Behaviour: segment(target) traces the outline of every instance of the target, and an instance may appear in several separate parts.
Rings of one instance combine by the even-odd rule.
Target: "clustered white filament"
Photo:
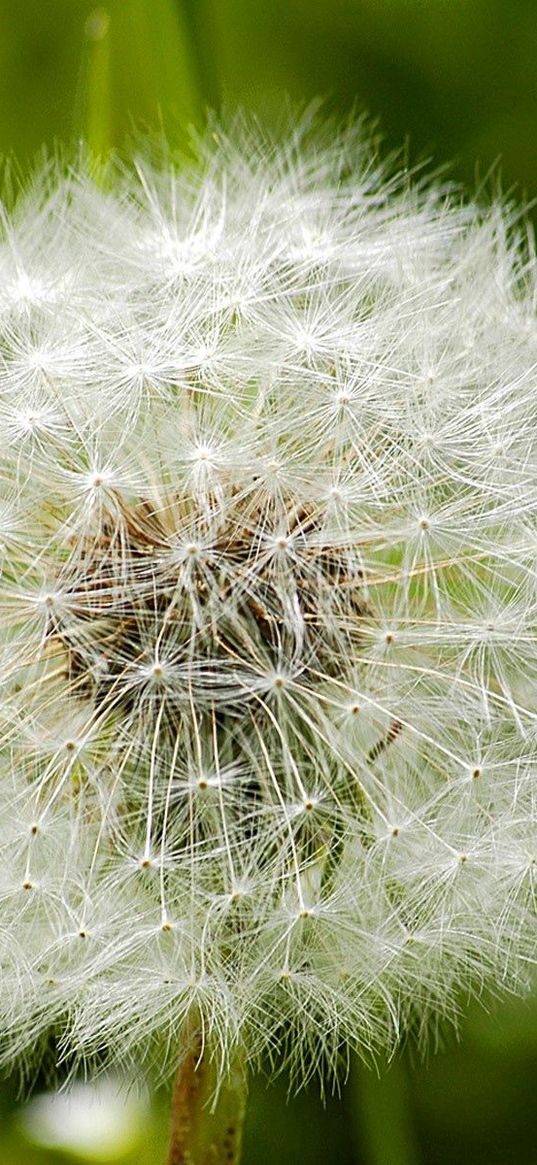
[[[343,1047],[393,1047],[403,1033],[456,1010],[461,989],[523,985],[536,958],[537,821],[537,342],[535,262],[512,213],[497,205],[481,210],[432,184],[383,168],[363,127],[323,138],[303,127],[278,146],[241,130],[209,136],[194,166],[141,164],[98,185],[81,170],[45,173],[3,218],[0,251],[0,517],[2,665],[0,781],[0,1027],[3,1062],[32,1060],[40,1036],[66,1061],[157,1053],[163,1070],[175,1060],[184,1024],[195,1021],[224,1061],[233,1049],[290,1063],[300,1079],[323,1061],[334,1067]]]

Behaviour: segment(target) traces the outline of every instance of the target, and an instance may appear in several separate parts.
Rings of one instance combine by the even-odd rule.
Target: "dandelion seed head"
[[[323,1066],[334,1072],[346,1046],[368,1056],[457,1013],[460,990],[525,989],[534,961],[537,695],[535,264],[508,205],[478,208],[438,185],[383,167],[363,125],[326,135],[305,124],[277,146],[241,125],[199,144],[197,163],[181,169],[142,160],[103,189],[72,169],[36,184],[3,219],[0,247],[0,435],[3,453],[0,499],[2,670],[0,705],[0,835],[1,1059],[27,1067],[53,1029],[61,1063],[156,1060],[163,1075],[175,1064],[180,1030],[196,1018],[223,1061],[237,1045],[252,1062],[266,1055],[301,1082]]]

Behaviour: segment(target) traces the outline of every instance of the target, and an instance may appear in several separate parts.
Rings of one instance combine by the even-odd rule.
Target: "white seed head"
[[[385,173],[362,126],[326,141],[298,132],[278,147],[238,129],[201,146],[199,163],[185,171],[140,162],[136,177],[121,175],[105,191],[72,170],[33,188],[4,219],[0,241],[0,550],[3,642],[0,711],[0,1053],[5,1063],[32,1061],[39,1038],[55,1031],[59,1057],[127,1059],[158,1051],[162,1071],[171,1066],[181,1027],[195,1012],[224,1058],[237,1040],[251,1060],[278,1049],[298,1077],[323,1062],[334,1069],[342,1047],[390,1048],[408,1027],[456,1013],[460,989],[480,991],[486,981],[522,989],[535,959],[537,711],[537,287],[535,262],[506,207],[478,209],[441,189]]]

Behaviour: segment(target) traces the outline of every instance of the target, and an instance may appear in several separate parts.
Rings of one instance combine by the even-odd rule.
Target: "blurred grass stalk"
[[[175,0],[188,38],[192,61],[195,66],[199,91],[205,108],[220,109],[221,97],[214,39],[208,7],[207,0]]]
[[[91,9],[84,22],[84,43],[77,98],[74,103],[75,135],[84,139],[93,157],[104,159],[111,149],[120,145],[128,133],[160,131],[172,147],[183,144],[191,124],[202,126],[208,107],[219,104],[214,63],[210,58],[206,13],[196,0],[110,0],[108,4]]]
[[[85,22],[84,31],[86,50],[86,65],[84,135],[91,154],[103,158],[111,148],[112,142],[110,78],[110,15],[105,8],[96,8],[90,13]]]
[[[404,1061],[399,1057],[388,1066],[383,1065],[379,1076],[371,1067],[357,1065],[352,1078],[354,1095],[352,1108],[354,1120],[354,1139],[357,1147],[356,1159],[365,1165],[421,1165],[421,1157],[416,1142],[412,1116],[410,1090]]]

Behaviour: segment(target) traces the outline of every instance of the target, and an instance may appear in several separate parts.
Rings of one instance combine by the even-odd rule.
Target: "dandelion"
[[[187,1100],[220,1088],[226,1129],[201,1132],[236,1160],[244,1068],[266,1058],[300,1082],[317,1071],[336,1072],[351,1048],[366,1057],[457,1013],[461,990],[524,989],[535,961],[537,693],[537,335],[534,255],[515,212],[504,206],[476,207],[440,185],[383,165],[364,125],[325,135],[304,125],[278,146],[242,126],[208,135],[193,166],[140,164],[100,188],[83,169],[48,173],[4,213],[0,251],[0,376],[2,629],[0,899],[2,1062],[30,1070],[39,1047],[72,1074],[82,1065],[157,1063],[162,1077],[179,1064],[172,1160],[183,1160]]]

